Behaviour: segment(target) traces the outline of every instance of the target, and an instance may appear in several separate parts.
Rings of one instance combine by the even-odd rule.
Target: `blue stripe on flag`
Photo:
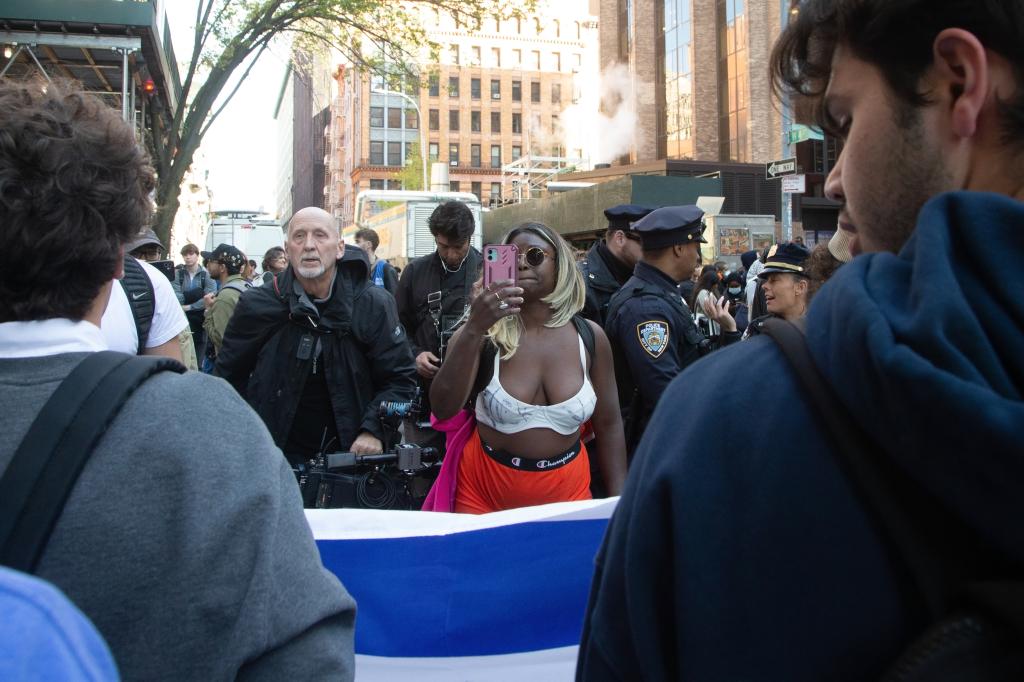
[[[574,645],[579,642],[595,557],[607,524],[607,519],[548,522],[531,522],[445,535],[379,539],[317,540],[324,565],[338,576],[358,603],[355,650],[360,654],[397,657],[435,657],[509,654]]]

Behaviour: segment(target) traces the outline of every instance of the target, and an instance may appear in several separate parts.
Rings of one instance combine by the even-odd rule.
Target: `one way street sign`
[[[774,161],[766,164],[766,179],[774,179],[789,175],[793,175],[797,173],[797,162],[795,158]]]

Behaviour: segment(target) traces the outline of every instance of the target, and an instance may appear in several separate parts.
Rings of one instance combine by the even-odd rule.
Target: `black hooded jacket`
[[[279,448],[285,446],[303,390],[314,361],[322,363],[341,448],[345,450],[363,430],[381,439],[385,433],[377,414],[380,401],[410,401],[416,386],[413,358],[391,294],[369,282],[367,260],[359,251],[347,248],[343,258],[337,262],[337,273],[330,298],[321,314],[295,278],[291,267],[263,286],[250,289],[241,297],[226,330],[223,345],[217,359],[215,374],[228,380],[262,418]],[[318,342],[322,353],[314,352]]]

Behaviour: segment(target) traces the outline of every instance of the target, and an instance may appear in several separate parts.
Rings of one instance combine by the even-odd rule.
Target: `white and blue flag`
[[[437,513],[359,510],[306,510],[325,566],[339,577],[358,603],[355,641],[358,680],[363,681],[415,679],[419,682],[447,680],[528,680],[537,682],[572,680],[596,553],[618,498],[561,503],[475,516]]]

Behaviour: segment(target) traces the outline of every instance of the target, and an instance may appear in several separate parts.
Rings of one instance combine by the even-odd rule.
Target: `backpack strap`
[[[145,351],[155,312],[155,294],[152,282],[143,267],[134,257],[127,255],[124,258],[124,275],[120,281],[129,303],[136,328],[138,339],[138,349],[137,353],[141,355]]]
[[[577,331],[581,338],[588,353],[592,360],[595,356],[596,344],[595,336],[592,328],[585,317],[579,314],[573,316],[572,321]]]
[[[915,586],[932,618],[943,617],[966,594],[982,593],[992,587],[989,575],[978,575],[978,566],[986,573],[1012,571],[1012,563],[982,541],[980,536],[898,467],[864,432],[853,420],[813,361],[803,333],[797,326],[780,318],[766,317],[751,323],[774,341],[795,372],[810,404],[831,437],[834,455],[841,470],[850,482],[893,556],[898,559],[897,570],[904,568],[904,578]],[[1009,600],[1004,597],[1003,604],[992,607],[992,600],[984,600],[1006,620],[1017,620],[1017,627],[1023,627],[1020,613],[1011,611],[1024,607],[1019,583],[1012,592],[1007,587],[999,592],[1017,599],[1007,614]]]
[[[25,572],[34,572],[69,495],[94,448],[128,398],[149,377],[162,371],[186,372],[185,367],[167,358],[133,356],[109,351],[90,354],[61,383],[34,420],[0,480],[0,564]]]

